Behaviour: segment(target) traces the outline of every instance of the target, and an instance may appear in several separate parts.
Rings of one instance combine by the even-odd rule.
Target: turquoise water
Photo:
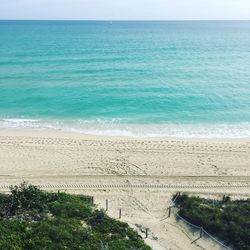
[[[118,22],[101,22],[35,21],[0,21],[0,126],[5,128],[28,127],[39,129],[48,128],[92,134],[143,136],[220,137],[250,137],[250,22]]]

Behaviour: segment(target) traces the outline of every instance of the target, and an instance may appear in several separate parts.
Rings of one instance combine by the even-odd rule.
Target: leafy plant
[[[110,218],[106,214],[103,210],[97,210],[93,204],[91,197],[79,195],[72,195],[60,192],[56,193],[49,193],[41,190],[36,186],[24,183],[19,186],[11,187],[11,195],[0,194],[0,249],[11,249],[15,250],[20,249],[30,250],[37,249],[59,249],[92,250],[104,249],[111,250],[123,250],[128,249],[147,250],[152,249],[146,245],[139,235],[129,227],[127,223],[120,222]]]
[[[250,248],[250,200],[241,200],[231,201],[229,197],[224,197],[222,201],[207,199],[196,197],[190,197],[186,195],[181,195],[176,202],[180,209],[179,214],[186,219],[196,225],[202,227],[210,233],[216,236],[228,244],[233,245],[236,249],[249,250]]]

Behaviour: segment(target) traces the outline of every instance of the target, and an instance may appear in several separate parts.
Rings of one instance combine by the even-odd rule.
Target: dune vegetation
[[[190,197],[186,195],[181,195],[176,202],[179,208],[179,215],[196,225],[202,227],[211,234],[215,236],[219,239],[230,245],[235,249],[248,250],[250,249],[250,200],[239,200],[231,201],[229,197],[224,197],[223,200],[217,200],[205,199],[197,197]]]
[[[78,195],[72,195],[61,192],[55,193],[51,193],[40,190],[37,186],[23,184],[19,186],[11,187],[11,194],[0,194],[0,249],[40,249],[84,249],[92,250],[105,249],[116,250],[123,249],[150,250],[151,248],[147,246],[139,235],[125,223],[113,219],[107,216],[104,211],[96,209],[90,197]]]

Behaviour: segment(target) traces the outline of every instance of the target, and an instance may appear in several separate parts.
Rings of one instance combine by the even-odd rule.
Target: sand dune
[[[208,140],[152,139],[138,139],[85,136],[76,134],[57,133],[48,131],[42,132],[1,130],[0,135],[0,191],[7,191],[9,185],[17,184],[24,180],[34,184],[40,185],[43,189],[52,190],[65,190],[69,192],[93,195],[98,206],[105,208],[107,199],[109,203],[108,214],[117,218],[119,209],[122,208],[122,219],[133,225],[137,224],[150,229],[147,241],[156,249],[200,249],[197,245],[193,244],[185,233],[175,222],[174,218],[162,220],[166,215],[172,194],[178,191],[197,193],[208,196],[212,195],[220,198],[224,194],[230,194],[236,196],[250,196],[250,140]]]

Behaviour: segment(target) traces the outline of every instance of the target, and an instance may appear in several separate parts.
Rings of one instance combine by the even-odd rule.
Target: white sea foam
[[[86,120],[69,121],[57,120],[46,120],[24,119],[0,119],[0,128],[7,129],[24,129],[28,128],[36,130],[42,130],[46,129],[78,133],[89,135],[116,136],[122,136],[139,138],[154,137],[168,137],[191,138],[246,138],[250,137],[250,123],[226,124],[125,124],[120,120],[113,119],[104,121],[100,119],[94,121]]]

